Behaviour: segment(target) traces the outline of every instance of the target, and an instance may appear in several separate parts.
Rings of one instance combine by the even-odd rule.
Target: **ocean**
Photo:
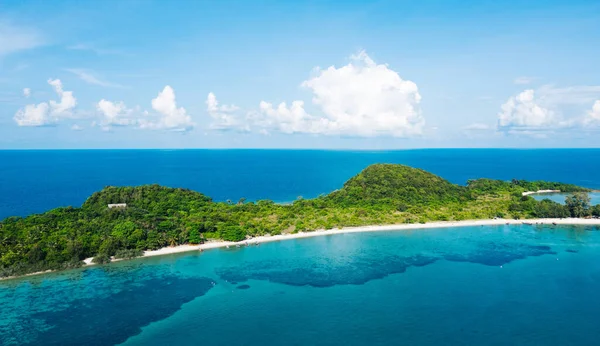
[[[599,320],[600,300],[600,230],[596,227],[521,225],[503,225],[388,232],[352,233],[266,243],[259,246],[212,250],[125,261],[106,265],[0,282],[0,345],[421,345],[595,345],[600,335]],[[81,204],[88,195],[106,185],[131,185],[155,183],[201,191],[217,200],[270,199],[280,202],[291,201],[300,195],[309,198],[341,187],[344,181],[368,165],[377,162],[401,163],[425,169],[458,184],[477,177],[556,180],[600,189],[600,150],[417,150],[384,152],[346,151],[222,150],[0,151],[0,215],[24,215],[60,206]]]
[[[239,248],[221,249],[120,262],[105,266],[4,282],[0,283],[0,341],[5,345],[363,345],[596,345],[599,337],[598,314],[600,307],[600,231],[593,227],[563,227],[524,225],[504,225],[389,232],[353,233],[283,241]]]
[[[310,198],[339,189],[346,180],[372,163],[398,163],[424,169],[458,184],[465,184],[467,180],[482,177],[508,180],[514,178],[521,179],[559,181],[600,189],[600,149],[554,149],[532,150],[472,149],[430,149],[426,150],[380,151],[265,150],[68,150],[0,151],[0,219],[10,216],[23,216],[61,206],[80,206],[90,194],[108,185],[135,185],[156,183],[168,186],[189,188],[203,193],[218,201],[236,201],[243,197],[249,200],[269,199],[279,202],[291,202],[299,196]]]

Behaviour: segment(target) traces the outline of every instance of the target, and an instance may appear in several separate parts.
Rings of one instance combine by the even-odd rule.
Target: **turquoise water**
[[[0,339],[4,345],[114,345],[391,345],[595,345],[600,335],[600,231],[593,227],[567,227],[524,225],[504,225],[408,231],[345,234],[276,242],[243,248],[213,250],[115,263],[105,266],[4,282],[0,283]]]
[[[568,194],[562,193],[553,193],[549,194],[536,194],[532,195],[532,197],[538,200],[549,199],[556,202],[561,203],[565,203],[565,199]],[[590,198],[590,202],[593,206],[594,205],[600,204],[600,193],[596,192],[593,192],[588,194]]]

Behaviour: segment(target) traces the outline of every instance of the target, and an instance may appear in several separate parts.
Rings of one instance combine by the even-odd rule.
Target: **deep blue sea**
[[[257,246],[213,250],[119,262],[108,265],[0,282],[0,345],[406,345],[597,345],[600,335],[600,229],[593,227],[507,225],[404,231],[344,234],[268,243]],[[202,191],[217,200],[246,198],[253,200],[266,198],[281,202],[293,200],[298,196],[313,197],[340,187],[344,181],[371,163],[382,162],[402,163],[431,171],[459,184],[476,177],[556,180],[600,189],[600,150],[421,150],[378,152],[350,151],[204,150],[133,150],[129,151],[0,151],[0,216],[23,215],[59,206],[81,204],[88,195],[106,185],[127,185],[157,183]]]
[[[249,200],[271,199],[277,202],[290,202],[300,196],[311,198],[341,187],[346,180],[372,163],[400,163],[427,170],[458,184],[465,184],[468,179],[485,177],[499,179],[537,179],[567,182],[600,189],[600,149],[514,150],[486,149],[430,149],[426,150],[380,151],[256,150],[78,150],[0,151],[0,219],[9,216],[42,212],[58,206],[80,206],[89,195],[107,185],[135,185],[157,183],[173,187],[186,187],[206,194],[219,201],[229,200],[236,201],[243,197]]]

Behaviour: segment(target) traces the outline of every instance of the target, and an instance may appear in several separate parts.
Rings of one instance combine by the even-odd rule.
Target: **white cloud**
[[[71,91],[64,91],[61,81],[57,79],[55,80],[49,79],[48,82],[54,89],[58,96],[60,97],[60,101],[51,100],[48,102],[43,102],[37,105],[33,104],[27,105],[23,108],[18,110],[13,119],[20,126],[42,126],[54,124],[61,119],[72,115],[72,110],[77,104],[77,102]]]
[[[113,83],[97,78],[91,71],[80,69],[65,69],[65,70],[74,74],[79,78],[85,82],[89,84],[101,86],[106,87],[121,88],[125,87],[119,84]]]
[[[62,82],[58,79],[53,80],[49,78],[48,83],[54,87],[55,91],[60,98],[60,101],[58,102],[51,100],[49,101],[51,108],[51,113],[58,116],[69,114],[70,112],[77,104],[76,98],[73,95],[73,91],[64,91],[63,89]]]
[[[24,97],[29,98],[31,95],[31,89],[29,88],[25,88],[24,87],[23,92]]]
[[[71,126],[71,130],[75,131],[79,131],[83,130],[83,127],[79,126],[81,125],[74,124]]]
[[[378,65],[363,51],[352,57],[352,62],[347,65],[337,69],[332,66],[325,70],[318,71],[318,75],[302,84],[313,91],[313,103],[320,106],[326,118],[317,120],[319,124],[327,125],[322,131],[326,134],[338,134],[364,136],[388,135],[403,137],[421,134],[425,122],[420,113],[419,106],[421,99],[417,85],[411,81],[404,80],[394,71],[383,64]]]
[[[339,68],[332,66],[326,69],[315,68],[314,77],[300,84],[313,93],[312,103],[320,109],[322,115],[311,114],[305,110],[303,101],[293,101],[289,107],[284,102],[275,107],[270,103],[262,101],[258,112],[250,112],[247,118],[250,127],[256,127],[260,130],[275,131],[286,133],[308,133],[312,134],[368,137],[381,136],[409,137],[422,134],[425,122],[421,114],[419,106],[421,99],[417,85],[411,81],[403,80],[396,71],[390,69],[387,65],[376,63],[363,50],[356,55],[352,55],[350,63]]]
[[[596,100],[593,106],[591,111],[588,111],[587,116],[584,121],[585,125],[600,125],[600,100]]]
[[[253,113],[248,116],[254,126],[261,128],[263,134],[267,133],[271,130],[288,134],[297,133],[306,133],[315,134],[324,133],[330,129],[331,124],[329,120],[322,118],[320,119],[312,116],[305,111],[303,101],[293,101],[289,108],[284,102],[274,108],[272,104],[261,100],[259,108],[260,113]]]
[[[213,121],[210,126],[213,129],[222,130],[232,128],[239,126],[239,122],[235,116],[234,113],[239,110],[239,107],[232,105],[220,105],[215,96],[211,91],[207,97],[206,103],[207,107],[208,114],[212,117]]]
[[[159,118],[154,120],[140,119],[140,128],[147,129],[166,129],[178,131],[186,131],[191,129],[194,125],[191,118],[183,107],[178,108],[176,102],[175,94],[173,89],[167,85],[151,103],[154,110],[159,113]]]
[[[515,96],[511,97],[501,106],[501,110],[498,115],[498,129],[509,134],[515,134],[519,133],[540,136],[540,132],[548,133],[571,128],[580,128],[593,122],[593,110],[586,115],[585,109],[592,103],[600,97],[600,86],[574,86],[558,88],[551,85],[545,85],[535,90],[531,89],[526,90]]]
[[[36,30],[28,28],[18,27],[6,22],[0,22],[0,57],[16,52],[35,48],[44,44],[43,40]]]
[[[49,116],[49,106],[47,102],[43,102],[37,105],[33,104],[27,105],[23,108],[18,110],[14,117],[15,122],[20,126],[43,126],[51,124],[52,120]]]
[[[529,84],[533,82],[534,78],[530,77],[522,76],[521,77],[517,77],[513,82],[518,85],[524,85]]]
[[[531,89],[527,89],[514,97],[510,97],[501,107],[501,111],[498,115],[498,124],[499,128],[519,128],[523,129],[540,128],[546,128],[554,125],[556,120],[554,113],[550,110],[539,105],[535,97],[535,91]]]
[[[127,108],[123,102],[119,102],[113,103],[113,102],[102,99],[96,106],[97,111],[104,117],[97,124],[103,128],[108,129],[113,126],[127,126],[136,124],[137,120],[132,117],[133,113],[132,109]]]

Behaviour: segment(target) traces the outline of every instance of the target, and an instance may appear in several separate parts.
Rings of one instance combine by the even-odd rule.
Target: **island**
[[[54,270],[76,268],[91,262],[101,264],[114,260],[138,257],[147,252],[159,254],[164,247],[189,246],[217,240],[231,242],[247,241],[257,237],[285,235],[363,226],[386,225],[392,229],[398,225],[425,224],[433,222],[455,222],[463,220],[500,220],[581,218],[600,217],[600,206],[591,206],[587,194],[590,189],[569,184],[540,181],[476,179],[470,180],[464,185],[457,185],[424,170],[397,164],[376,164],[368,167],[345,183],[340,189],[313,199],[300,198],[289,204],[277,204],[270,200],[227,202],[216,202],[204,194],[187,189],[148,185],[132,187],[109,186],[91,195],[81,207],[64,207],[25,217],[10,217],[0,222],[0,278]],[[570,194],[562,204],[547,200],[537,201],[524,191],[557,190]]]

